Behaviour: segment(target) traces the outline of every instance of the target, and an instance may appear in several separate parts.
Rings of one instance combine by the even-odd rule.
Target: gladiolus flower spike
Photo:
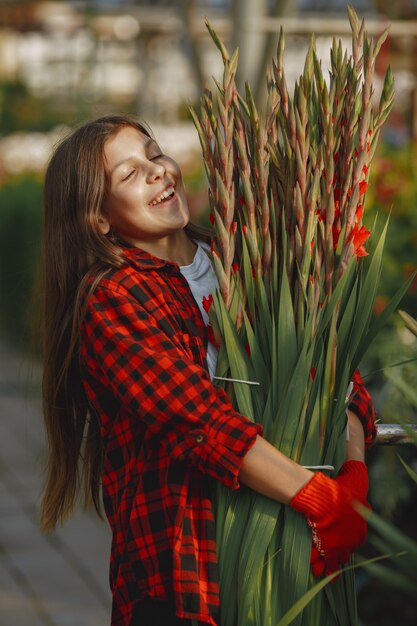
[[[209,24],[209,31],[222,56],[225,72],[214,93],[207,89],[193,118],[199,135],[208,180],[211,211],[210,219],[215,235],[211,253],[220,290],[203,302],[220,345],[219,376],[240,382],[227,384],[237,410],[262,425],[270,442],[296,461],[340,466],[345,454],[345,400],[349,379],[372,334],[373,308],[381,266],[381,251],[385,232],[368,253],[365,247],[371,231],[362,223],[371,162],[382,126],[392,108],[394,93],[392,73],[388,68],[379,104],[372,103],[374,60],[385,35],[374,45],[351,7],[347,7],[352,33],[352,53],[345,51],[335,39],[330,52],[331,70],[326,81],[313,41],[307,53],[303,74],[289,93],[284,66],[285,37],[281,29],[276,55],[266,81],[267,96],[263,114],[258,110],[249,87],[242,95],[236,85],[237,53],[230,54]],[[217,543],[221,585],[221,626],[264,626],[264,615],[274,625],[311,586],[309,576],[292,576],[285,555],[290,552],[292,563],[310,563],[311,530],[292,515],[281,514],[282,506],[252,492],[226,492],[219,488],[215,500]],[[336,621],[348,625],[356,608],[351,576],[329,587],[304,608],[300,624],[314,624],[319,613],[324,624],[336,620],[329,607],[337,611]],[[268,581],[280,581],[271,598]],[[313,573],[320,576],[326,569],[314,563]],[[259,381],[259,385],[246,385],[241,381]]]

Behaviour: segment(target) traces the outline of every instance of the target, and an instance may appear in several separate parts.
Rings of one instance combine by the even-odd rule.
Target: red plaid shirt
[[[103,497],[105,510],[113,532],[110,572],[110,580],[113,596],[112,626],[129,626],[134,604],[145,596],[160,599],[175,599],[177,616],[196,619],[214,625],[218,622],[219,594],[214,522],[208,477],[212,477],[233,489],[239,488],[238,476],[243,458],[262,429],[235,411],[224,391],[212,384],[206,368],[207,331],[187,283],[177,265],[157,259],[137,248],[126,248],[125,254],[130,263],[102,279],[89,300],[85,319],[82,325],[80,347],[84,384],[92,409],[100,418],[104,449],[103,472]],[[362,383],[356,381],[353,410],[362,418],[369,441],[374,427],[373,409]]]
[[[243,458],[262,429],[235,411],[224,391],[212,384],[206,366],[207,331],[188,285],[177,265],[159,260],[135,248],[129,248],[124,251],[131,263],[103,278],[89,300],[80,343],[84,382],[89,401],[100,420],[104,446],[103,495],[105,510],[113,532],[110,579],[113,596],[112,626],[127,626],[130,622],[134,603],[146,596],[161,599],[175,598],[177,615],[214,624],[218,623],[219,597],[214,518],[209,489],[209,475],[234,490],[238,487],[238,476]]]

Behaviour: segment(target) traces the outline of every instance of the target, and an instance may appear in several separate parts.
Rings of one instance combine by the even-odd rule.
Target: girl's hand
[[[304,496],[301,492],[291,501],[291,506],[297,510],[304,512],[313,530],[313,543],[310,560],[313,574],[319,576],[324,573],[329,574],[339,569],[341,565],[349,560],[351,555],[366,538],[366,522],[351,505],[356,501],[370,509],[367,499],[368,487],[368,472],[364,462],[365,454],[364,430],[361,421],[352,411],[348,410],[348,437],[346,445],[346,461],[334,481],[327,479],[327,483],[321,479],[324,489],[329,491],[322,494],[324,498],[335,499],[335,511],[326,518],[323,508],[323,516],[313,520],[314,514],[310,515],[308,509],[297,509],[298,501]],[[308,496],[310,489],[308,483],[305,487]],[[317,488],[317,484],[312,485],[311,489]],[[339,515],[341,521],[336,521]]]
[[[254,444],[243,459],[238,480],[259,493],[289,505],[295,510],[303,513],[313,529],[313,541],[316,552],[312,551],[312,557],[318,556],[312,564],[313,572],[318,575],[324,571],[336,571],[365,540],[367,529],[365,519],[358,514],[351,504],[355,499],[369,507],[366,500],[367,486],[367,469],[362,460],[364,453],[362,425],[353,413],[349,418],[350,438],[347,451],[348,459],[337,478],[332,479],[319,472],[315,474],[295,463],[272,446],[259,435]]]
[[[352,553],[365,541],[367,530],[366,520],[354,509],[354,502],[359,502],[367,507],[368,476],[366,465],[360,461],[350,460],[344,464],[338,477],[334,480],[318,472],[296,495],[290,502],[290,506],[295,510],[304,513],[313,531],[313,544],[311,556],[312,571],[315,575],[328,574],[337,570],[341,565],[349,560]]]

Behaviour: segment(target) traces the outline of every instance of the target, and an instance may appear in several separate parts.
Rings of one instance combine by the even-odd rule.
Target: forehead
[[[145,153],[147,146],[155,141],[153,139],[138,129],[133,127],[128,126],[120,129],[105,142],[104,149],[104,155],[107,166],[111,171],[122,159],[127,159],[137,154]]]

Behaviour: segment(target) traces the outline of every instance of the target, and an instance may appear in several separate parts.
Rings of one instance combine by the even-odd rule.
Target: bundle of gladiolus
[[[215,233],[212,256],[220,288],[206,304],[219,345],[217,377],[228,379],[227,389],[238,410],[264,427],[264,436],[281,451],[303,465],[332,465],[338,470],[345,459],[346,393],[352,376],[370,341],[400,300],[400,292],[376,321],[371,317],[378,282],[385,233],[375,242],[362,221],[370,166],[381,128],[393,104],[393,78],[388,68],[378,107],[372,105],[374,63],[386,34],[373,44],[352,8],[348,8],[352,34],[352,53],[350,57],[335,40],[331,50],[331,73],[326,82],[312,42],[307,55],[303,73],[295,85],[293,97],[288,94],[283,64],[284,36],[280,33],[277,57],[267,78],[268,95],[264,115],[259,114],[248,86],[244,98],[236,88],[237,51],[231,56],[208,24],[212,38],[222,54],[225,73],[214,94],[206,89],[199,111],[191,112],[200,138],[209,187],[211,219]],[[312,533],[303,517],[287,507],[242,488],[237,494],[218,487],[216,497],[217,535],[220,569],[222,626],[332,625],[351,626],[356,623],[353,574],[349,568],[335,581],[301,610],[293,605],[315,584],[309,566]]]

